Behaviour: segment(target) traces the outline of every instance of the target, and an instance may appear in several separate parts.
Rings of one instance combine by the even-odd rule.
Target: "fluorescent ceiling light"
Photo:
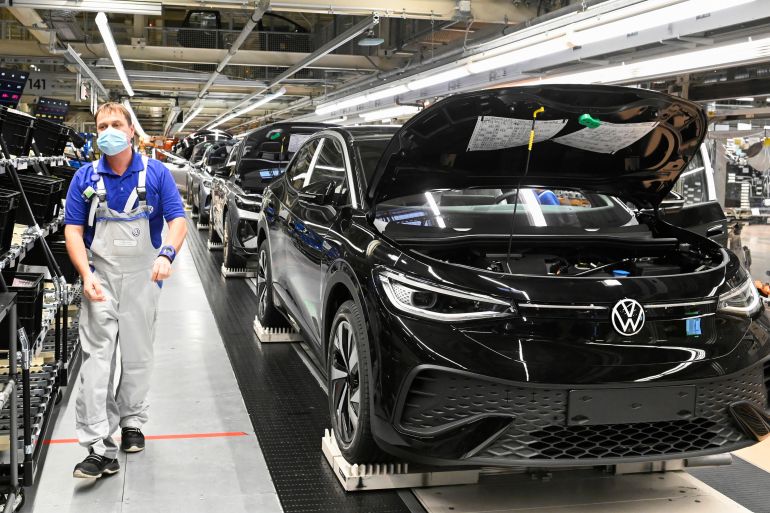
[[[342,123],[348,120],[347,116],[343,116],[338,118],[326,120],[325,119],[324,123],[335,124]]]
[[[572,33],[568,38],[571,43],[577,46],[581,46],[623,36],[689,19],[693,19],[708,14],[750,3],[756,0],[688,0],[680,3],[660,8],[582,30]]]
[[[389,118],[394,118],[406,115],[416,114],[420,110],[418,106],[403,105],[390,108],[364,113],[360,115],[365,121],[376,121]]]
[[[764,38],[712,48],[688,52],[613,66],[604,67],[588,71],[557,75],[546,78],[521,80],[515,84],[520,85],[533,84],[570,83],[588,84],[597,83],[620,83],[629,81],[646,79],[702,69],[712,69],[730,64],[768,58],[770,54],[770,38]]]
[[[114,66],[123,85],[129,96],[133,96],[134,92],[131,86],[122,63],[118,50],[110,29],[108,20],[104,12],[99,12],[96,17],[95,21]]]
[[[90,68],[81,58],[71,45],[67,44],[66,52],[77,64],[91,79],[96,86],[102,93],[105,97],[109,98],[109,93],[101,82]]]
[[[754,102],[754,98],[752,97],[739,97],[735,99],[737,100],[735,101],[746,102]]]
[[[256,102],[223,118],[219,121],[211,125],[209,128],[214,128],[230,120],[243,115],[257,108],[270,102],[286,93],[286,89],[283,87],[276,92],[265,96]]]
[[[470,71],[465,67],[459,67],[435,74],[422,79],[415,80],[407,84],[407,87],[412,91],[420,90],[425,88],[459,79],[470,75]]]
[[[558,38],[514,50],[501,54],[471,62],[466,65],[468,69],[472,74],[480,73],[508,66],[552,54],[557,52],[572,49],[565,38]]]
[[[124,99],[122,103],[129,112],[136,132],[143,138],[145,139],[149,138],[148,134],[144,131],[140,124],[130,103],[128,99]]]
[[[162,14],[162,5],[160,1],[156,0],[152,1],[132,0],[107,1],[101,0],[13,0],[13,7],[25,7],[42,10],[57,10],[94,12],[105,11],[113,13],[136,14],[159,16]]]
[[[188,123],[194,118],[202,111],[203,105],[199,105],[199,106],[190,112],[188,116],[184,118],[181,124],[175,132],[181,132]]]
[[[398,85],[400,86],[390,87],[381,90],[354,96],[342,101],[327,103],[318,106],[314,112],[318,115],[323,115],[347,108],[359,105],[367,102],[379,100],[396,96],[410,91],[405,85]]]

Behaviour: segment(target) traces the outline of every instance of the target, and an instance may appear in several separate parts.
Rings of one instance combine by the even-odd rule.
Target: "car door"
[[[291,208],[297,200],[296,189],[302,187],[314,158],[319,144],[319,139],[313,139],[305,143],[297,152],[294,158],[289,165],[284,176],[270,192],[264,205],[264,213],[268,228],[268,235],[270,248],[272,277],[275,289],[282,293],[285,306],[297,316],[297,307],[288,293],[287,282],[292,271],[287,265],[286,256],[288,240],[293,237],[292,229],[289,225],[291,218]]]
[[[230,152],[229,156],[225,165],[216,170],[212,179],[211,196],[211,200],[210,223],[212,223],[215,230],[221,237],[224,231],[223,226],[223,212],[227,199],[227,182],[234,173],[240,151],[241,144],[237,144]]]
[[[661,207],[661,217],[668,222],[712,239],[724,246],[727,242],[727,220],[722,208],[716,199],[713,174],[708,153],[703,144],[680,176],[672,190],[677,197],[672,206],[670,201],[664,201]]]
[[[294,201],[290,203],[286,255],[286,262],[294,278],[287,282],[289,294],[298,306],[302,322],[310,332],[316,344],[322,340],[322,308],[321,293],[323,270],[332,248],[326,241],[337,219],[338,207],[349,203],[346,161],[343,150],[343,140],[334,136],[328,136],[320,139],[315,156],[308,173],[300,187],[298,182],[293,188]]]

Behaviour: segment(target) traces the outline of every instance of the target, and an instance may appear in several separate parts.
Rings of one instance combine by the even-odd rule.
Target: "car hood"
[[[581,85],[549,85],[498,89],[454,95],[426,108],[407,122],[394,136],[381,157],[367,191],[369,200],[374,204],[392,198],[425,192],[432,189],[511,188],[521,186],[572,188],[590,190],[623,198],[643,207],[654,207],[662,201],[699,147],[707,131],[707,117],[701,107],[689,101],[648,90],[611,86]],[[527,146],[535,112],[541,108],[535,124],[535,141],[530,155]]]

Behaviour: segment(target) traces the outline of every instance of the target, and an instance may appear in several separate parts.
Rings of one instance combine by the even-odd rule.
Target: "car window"
[[[339,200],[344,199],[340,196],[347,194],[346,171],[342,147],[338,140],[331,138],[324,138],[321,143],[321,147],[315,164],[304,182],[303,187],[309,187],[324,182],[332,182],[334,185],[334,190]]]
[[[295,156],[287,171],[287,178],[290,184],[296,189],[301,189],[304,185],[304,183],[308,176],[308,172],[316,150],[320,140],[315,139],[302,146]]]
[[[231,146],[227,145],[218,145],[220,146],[212,147],[208,152],[207,160],[208,164],[213,166],[223,164],[226,162]]]
[[[683,197],[686,205],[693,205],[703,203],[708,201],[708,195],[706,171],[700,152],[696,153],[675,184],[672,191]]]

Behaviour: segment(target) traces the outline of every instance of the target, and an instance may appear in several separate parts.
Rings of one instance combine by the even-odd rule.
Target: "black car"
[[[281,175],[294,153],[309,136],[332,125],[315,123],[277,123],[256,129],[244,136],[241,143],[231,152],[227,165],[215,172],[211,187],[211,219],[209,231],[209,241],[223,244],[224,267],[235,268],[246,268],[250,256],[256,255],[257,247],[256,230],[259,217],[263,190],[272,181]]]
[[[209,214],[211,202],[211,187],[214,173],[226,165],[231,151],[238,141],[232,139],[209,143],[200,143],[207,146],[200,160],[192,165],[188,173],[188,202],[191,206],[192,216],[198,215],[198,224],[205,225],[209,223]]]
[[[380,450],[410,460],[438,465],[573,466],[683,458],[726,452],[751,445],[769,433],[770,340],[768,316],[749,275],[732,253],[705,235],[720,236],[715,229],[698,234],[687,226],[722,227],[724,215],[716,202],[694,208],[682,228],[664,220],[683,206],[666,196],[704,139],[708,120],[695,103],[646,90],[604,86],[551,86],[459,93],[424,110],[395,132],[383,127],[334,128],[314,135],[298,152],[284,174],[265,191],[259,231],[258,318],[263,326],[277,326],[286,320],[301,331],[327,375],[330,412],[336,440],[349,462],[376,461]],[[531,152],[527,148],[533,123],[535,130]]]

